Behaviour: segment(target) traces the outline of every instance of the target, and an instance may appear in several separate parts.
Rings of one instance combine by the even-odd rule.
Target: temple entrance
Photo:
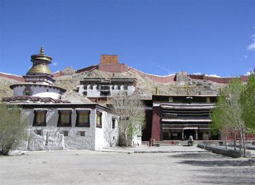
[[[196,139],[195,133],[196,135],[195,129],[188,129],[184,130],[184,140],[188,140],[188,139],[191,134],[194,140]]]

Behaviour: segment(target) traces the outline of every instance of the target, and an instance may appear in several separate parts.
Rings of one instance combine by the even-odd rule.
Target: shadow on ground
[[[184,159],[178,164],[184,164],[196,166],[198,170],[195,170],[197,175],[194,177],[198,184],[221,184],[225,185],[230,184],[237,184],[241,185],[250,184],[255,184],[255,159],[235,159],[225,156],[208,152],[204,153],[184,153],[184,154],[169,156],[175,158]]]
[[[206,158],[211,159],[216,159],[229,158],[231,157],[220,155],[221,154],[217,154],[209,152],[205,152],[201,153],[186,153],[175,155],[170,156],[175,158],[190,159],[208,159]]]
[[[217,166],[221,167],[226,166],[255,166],[255,159],[250,159],[248,160],[205,160],[201,161],[193,160],[187,160],[180,162],[180,163],[192,165],[199,166],[210,167]]]
[[[197,181],[203,184],[225,184],[223,185],[232,184],[246,185],[254,184],[255,180],[254,173],[255,175],[255,168],[253,167],[227,167],[223,168],[215,167],[217,168],[212,168],[201,170],[197,170],[197,172],[198,176],[196,177]]]

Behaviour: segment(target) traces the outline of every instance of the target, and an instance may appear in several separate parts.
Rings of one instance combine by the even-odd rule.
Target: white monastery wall
[[[31,85],[32,96],[43,97],[50,97],[54,99],[60,99],[61,94],[60,90],[49,86],[35,86]],[[21,86],[16,86],[13,90],[13,95],[16,96],[24,96],[23,91],[24,93],[25,87],[24,85]]]
[[[106,141],[104,139],[104,135],[103,128],[96,128],[96,109],[81,109],[84,110],[90,110],[90,127],[75,127],[76,121],[76,109],[72,109],[72,127],[57,127],[58,121],[58,110],[71,110],[69,109],[47,109],[46,120],[46,126],[33,126],[34,116],[34,110],[44,110],[42,109],[24,109],[23,111],[28,117],[30,124],[29,132],[32,138],[26,143],[26,149],[31,150],[51,150],[74,149],[91,149],[89,150],[102,149],[105,145]],[[103,112],[102,120],[102,124],[106,126],[107,122],[105,119],[108,115],[108,112]],[[80,131],[85,131],[85,136],[80,136]],[[64,136],[63,131],[68,131],[68,136]],[[41,135],[36,134],[37,130],[41,130]]]

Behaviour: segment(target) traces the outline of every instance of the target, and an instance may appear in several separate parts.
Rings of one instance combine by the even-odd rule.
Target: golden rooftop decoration
[[[42,55],[44,55],[44,48],[45,47],[41,46],[40,53]]]
[[[51,72],[48,66],[49,63],[50,65],[52,58],[49,56],[45,55],[44,51],[44,47],[42,46],[40,50],[40,54],[34,55],[31,56],[31,60],[33,63],[33,65],[27,73],[27,75],[44,74],[51,74]]]
[[[51,63],[52,58],[50,56],[46,55],[45,55],[44,51],[44,47],[42,46],[40,50],[40,54],[34,55],[31,56],[31,59],[33,63],[34,61],[39,60],[44,61],[48,63]]]
[[[41,73],[39,74],[43,73],[45,74],[45,73],[47,74],[51,74],[51,72],[48,66],[44,64],[40,64],[32,66],[30,70],[29,70],[27,74],[36,74]]]

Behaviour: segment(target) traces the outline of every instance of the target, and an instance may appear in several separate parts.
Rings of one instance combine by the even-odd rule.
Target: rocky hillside
[[[69,90],[75,90],[79,84],[82,79],[87,78],[104,78],[109,79],[113,77],[124,78],[136,78],[137,80],[138,93],[145,98],[150,98],[152,94],[160,94],[165,95],[169,94],[182,95],[201,95],[214,94],[212,95],[218,94],[219,91],[224,85],[209,81],[192,79],[186,76],[183,78],[179,78],[179,80],[175,82],[171,83],[162,83],[156,82],[146,76],[142,76],[135,72],[130,71],[122,73],[112,73],[99,71],[96,69],[71,75],[63,76],[56,78],[55,86],[56,85]]]
[[[18,83],[18,81],[10,79],[4,77],[0,77],[0,101],[1,103],[2,97],[6,97],[14,95],[13,94],[12,89],[11,90],[9,86],[13,84]]]
[[[95,68],[94,70],[82,72],[82,73],[67,74],[64,76],[56,77],[55,85],[63,88],[67,90],[65,98],[70,97],[67,99],[77,99],[76,103],[82,97],[77,97],[75,91],[81,80],[85,78],[104,78],[109,79],[113,77],[124,78],[136,78],[137,80],[138,93],[144,98],[151,98],[152,94],[156,94],[167,95],[171,94],[178,95],[199,95],[214,94],[218,94],[219,91],[224,85],[209,81],[192,79],[184,75],[178,78],[177,82],[165,83],[161,83],[153,81],[152,79],[141,75],[133,71],[130,71],[122,73],[112,73],[99,71]],[[2,77],[0,77],[0,98],[7,96],[12,96],[12,91],[9,87],[11,84],[18,83],[18,81]],[[89,100],[82,100],[83,104]],[[77,98],[71,98],[75,96]]]

